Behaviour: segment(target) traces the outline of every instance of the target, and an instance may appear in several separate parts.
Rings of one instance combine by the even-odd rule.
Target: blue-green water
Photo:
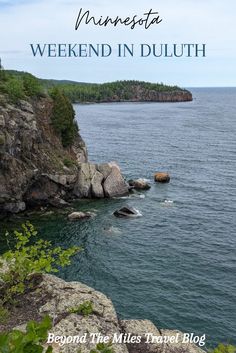
[[[170,328],[198,334],[207,334],[207,346],[224,341],[236,342],[236,167],[236,89],[193,89],[194,102],[173,104],[143,103],[79,105],[75,106],[82,135],[87,144],[91,161],[99,162],[117,160],[126,178],[143,177],[151,180],[152,188],[141,195],[137,194],[127,199],[108,200],[77,203],[78,209],[96,210],[97,216],[93,219],[70,224],[63,215],[47,218],[34,217],[32,221],[39,227],[41,235],[63,245],[80,244],[85,250],[76,257],[71,267],[62,271],[60,275],[69,280],[79,280],[107,294],[113,301],[120,317],[125,318],[146,318],[152,320],[159,328]],[[116,219],[111,212],[126,204],[133,206],[139,210],[143,216],[135,219]],[[168,171],[171,175],[171,183],[161,185],[152,183],[154,171]],[[174,203],[164,203],[169,199]]]

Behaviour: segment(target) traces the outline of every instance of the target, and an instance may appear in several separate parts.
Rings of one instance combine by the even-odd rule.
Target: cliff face
[[[67,201],[77,197],[104,197],[115,196],[129,191],[117,166],[111,165],[105,165],[104,176],[97,166],[89,164],[85,142],[78,133],[72,146],[68,148],[63,148],[60,138],[55,132],[52,126],[51,117],[53,102],[49,97],[26,101],[21,101],[16,105],[10,104],[1,96],[0,109],[0,213],[16,213],[24,210],[28,207],[46,205],[61,206],[65,205]],[[109,184],[105,190],[102,185]]]
[[[105,99],[107,100],[102,100],[102,102],[118,102],[122,101],[139,102],[179,102],[192,101],[192,95],[191,91],[178,89],[170,91],[166,91],[160,92],[156,90],[147,89],[143,87],[140,85],[135,85],[131,87],[130,86],[130,90],[129,95],[131,96],[127,99],[122,99],[117,95],[115,95],[111,98]]]

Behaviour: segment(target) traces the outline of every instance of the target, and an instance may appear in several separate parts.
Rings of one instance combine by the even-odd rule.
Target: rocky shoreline
[[[21,100],[14,104],[9,102],[6,96],[0,95],[0,216],[19,213],[31,209],[50,206],[58,208],[66,207],[72,200],[87,198],[110,198],[128,195],[132,188],[149,189],[148,185],[137,180],[135,184],[126,182],[117,163],[113,162],[99,164],[89,163],[87,149],[79,131],[70,147],[64,148],[59,136],[53,127],[52,121],[53,101],[49,96],[43,96]],[[188,91],[159,92],[148,90],[145,98],[143,90],[137,86],[136,98],[138,102],[142,94],[146,101],[176,101],[191,100],[193,95]],[[117,97],[113,97],[115,102]]]

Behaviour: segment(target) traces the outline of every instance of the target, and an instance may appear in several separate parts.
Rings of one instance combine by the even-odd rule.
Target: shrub
[[[14,77],[10,77],[5,84],[4,88],[6,93],[8,94],[10,100],[14,103],[15,103],[21,99],[24,98],[24,86],[22,81],[21,78]]]
[[[13,249],[8,251],[0,257],[0,264],[5,262],[7,270],[0,274],[0,279],[2,279],[4,283],[4,289],[3,304],[10,301],[11,302],[15,294],[24,294],[26,281],[32,273],[44,273],[57,272],[59,266],[63,267],[70,264],[70,258],[78,252],[80,248],[75,246],[65,250],[60,247],[53,248],[51,242],[40,239],[33,243],[32,240],[37,235],[37,231],[34,229],[33,225],[28,222],[26,224],[22,224],[22,231],[14,231],[14,239],[16,242]],[[6,237],[9,238],[9,233],[6,233]],[[28,245],[30,241],[32,244]]]
[[[63,164],[67,167],[69,168],[75,165],[75,162],[73,160],[66,158],[63,159]]]
[[[9,315],[9,314],[7,309],[3,307],[2,303],[0,301],[0,324],[5,324],[7,322]]]
[[[110,343],[106,344],[104,343],[99,343],[98,345],[97,343],[96,349],[91,350],[90,353],[114,353],[114,349],[112,348],[112,344]]]
[[[50,353],[53,351],[50,345],[45,352],[43,345],[47,338],[48,330],[52,327],[51,320],[47,315],[40,324],[34,321],[30,321],[27,325],[26,332],[22,332],[18,330],[13,330],[7,333],[0,333],[0,352],[9,353],[43,353],[41,352]]]
[[[210,352],[213,353],[236,353],[236,346],[230,345],[231,344],[226,345],[222,344],[220,344],[212,351]]]
[[[23,76],[23,83],[25,94],[30,97],[32,97],[40,95],[42,92],[42,88],[38,79],[32,75],[28,73],[25,73]]]
[[[85,316],[87,316],[93,313],[93,303],[90,301],[85,301],[85,302],[81,304],[77,307],[72,308],[68,311],[71,313],[81,314]]]

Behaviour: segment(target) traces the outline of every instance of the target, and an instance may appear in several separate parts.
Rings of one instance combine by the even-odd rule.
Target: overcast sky
[[[4,67],[8,69],[15,69],[30,72],[39,77],[45,78],[66,79],[89,82],[102,82],[125,79],[133,79],[174,84],[184,87],[203,86],[236,86],[236,0],[146,0],[120,0],[114,3],[110,0],[0,0],[0,54]],[[138,55],[132,58],[118,58],[114,55],[108,58],[45,58],[33,57],[29,43],[108,43],[114,47],[119,43],[135,44],[146,43],[150,44],[157,43],[207,43],[207,58],[156,58],[152,56],[142,59]],[[77,32],[74,27],[78,12],[81,7],[85,10],[90,10],[91,15],[114,17],[118,15],[122,17],[132,16],[136,14],[141,15],[151,9],[159,12],[162,19],[162,23],[147,30],[143,28],[136,28],[132,30],[123,26],[106,28],[89,25],[82,25]]]

